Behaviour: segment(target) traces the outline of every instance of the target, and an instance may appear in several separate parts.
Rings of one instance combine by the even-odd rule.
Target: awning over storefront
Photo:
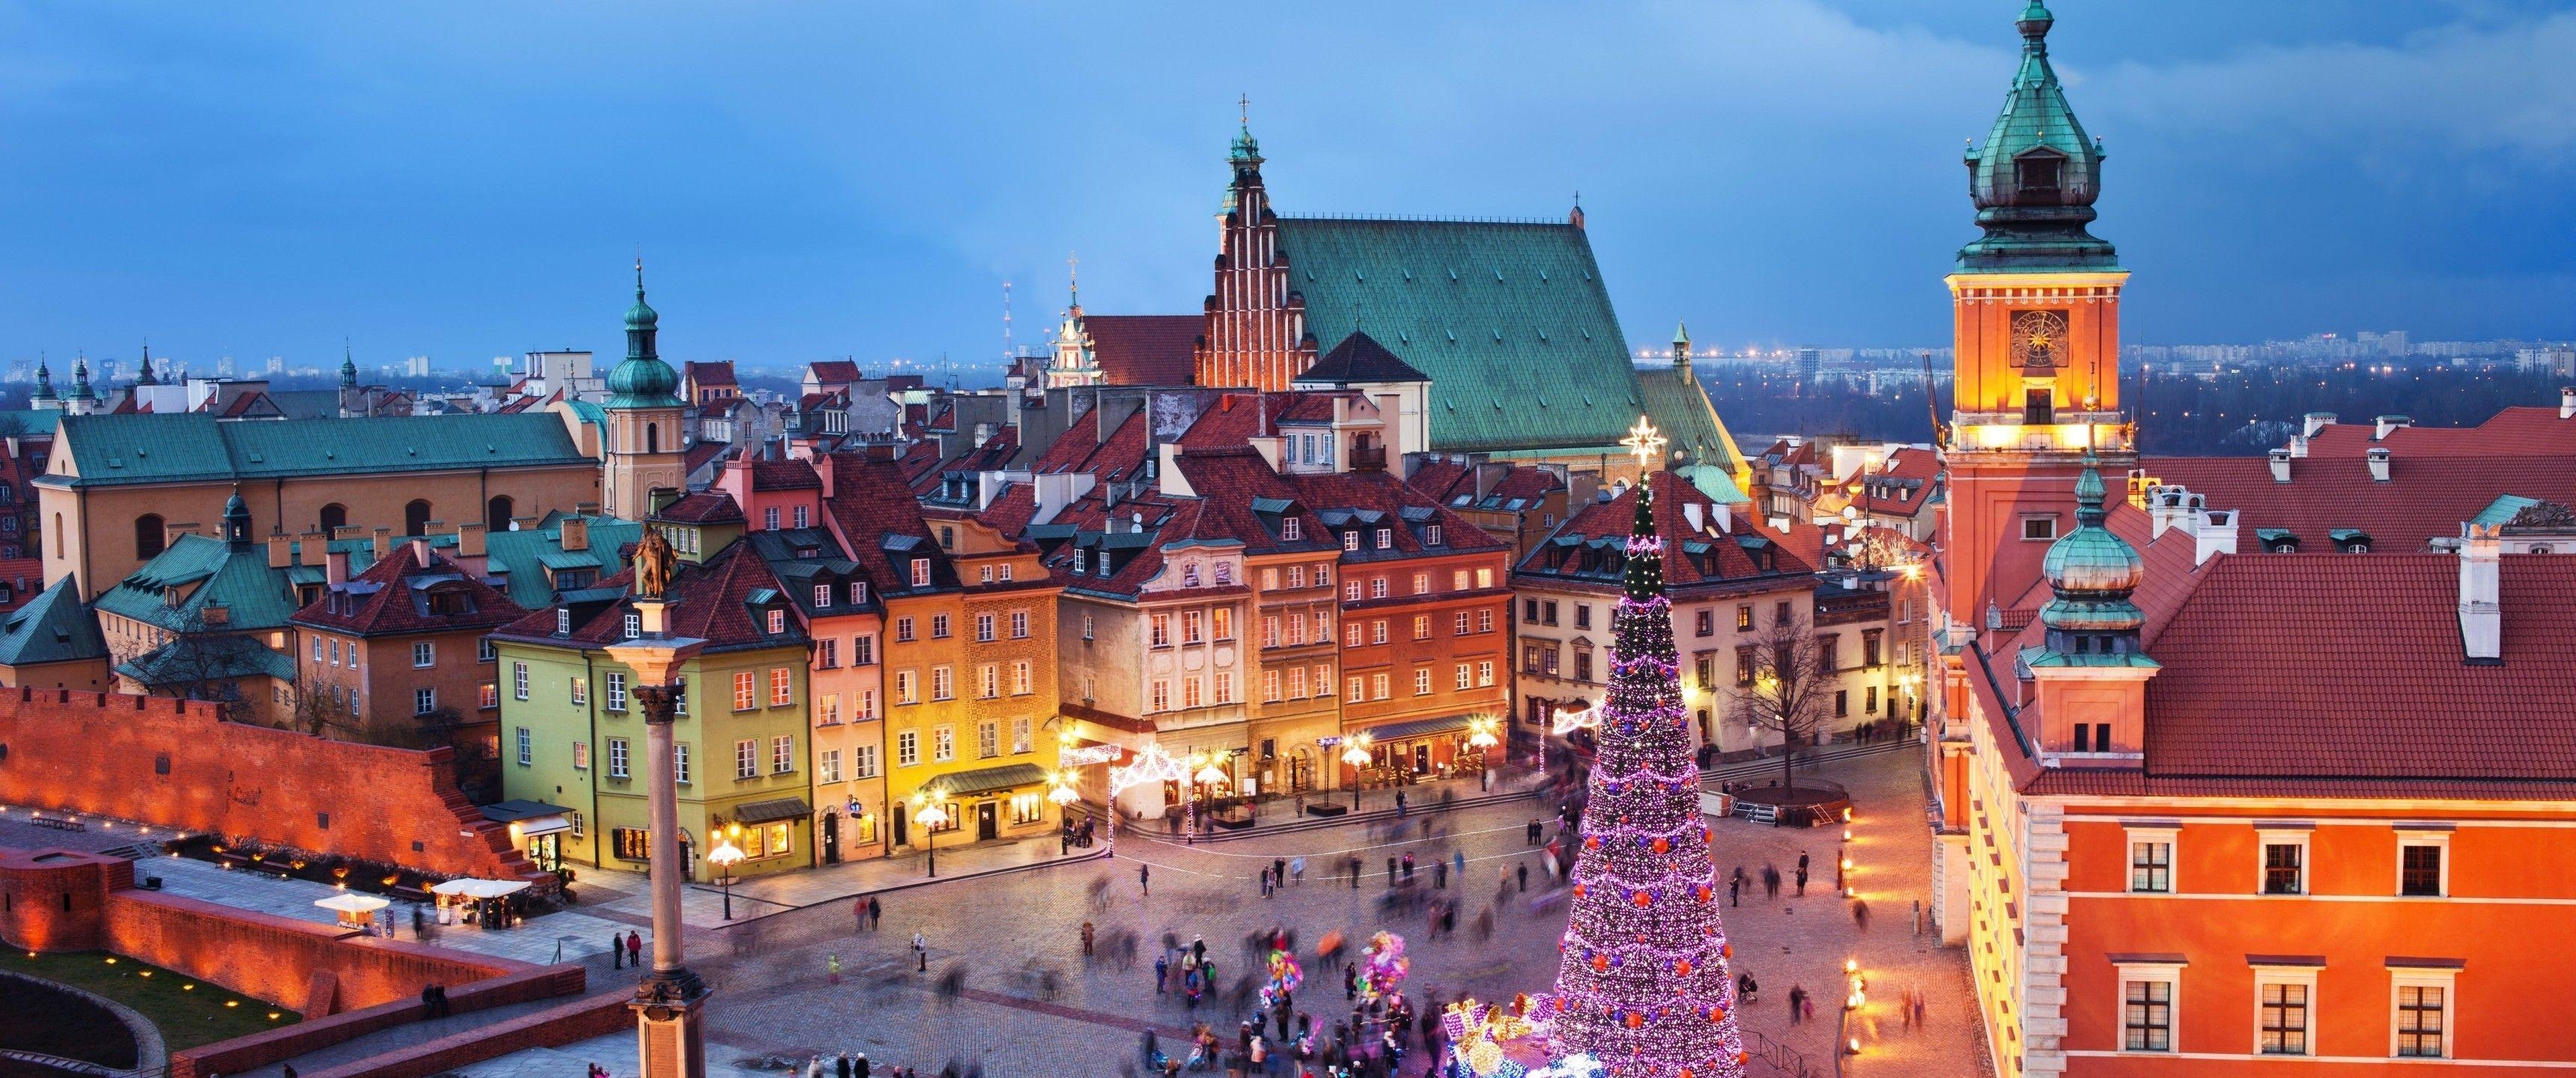
[[[736,808],[734,813],[736,821],[745,824],[767,823],[784,820],[804,818],[812,813],[807,803],[801,798],[790,797],[746,803]]]
[[[1472,715],[1462,714],[1454,716],[1413,720],[1365,728],[1359,732],[1365,732],[1374,740],[1381,743],[1419,738],[1445,733],[1467,731]]]
[[[1034,764],[1020,763],[957,772],[936,778],[926,785],[942,788],[949,797],[957,798],[1004,791],[1019,787],[1045,784],[1047,780],[1046,770]]]
[[[530,800],[510,800],[482,807],[481,811],[487,820],[512,825],[515,835],[526,837],[569,831],[571,809]]]

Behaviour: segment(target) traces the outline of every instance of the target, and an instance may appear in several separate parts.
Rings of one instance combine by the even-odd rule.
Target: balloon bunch
[[[1265,1006],[1276,1005],[1282,997],[1292,992],[1302,984],[1303,977],[1302,968],[1293,955],[1285,950],[1272,950],[1267,961],[1268,981],[1260,990],[1260,997]]]
[[[1392,994],[1397,986],[1409,973],[1409,959],[1405,954],[1406,945],[1403,937],[1380,930],[1372,936],[1363,953],[1361,976],[1364,997],[1371,999]]]

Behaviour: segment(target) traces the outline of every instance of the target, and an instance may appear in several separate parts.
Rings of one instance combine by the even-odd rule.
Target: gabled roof
[[[596,465],[574,445],[562,421],[549,413],[457,415],[229,422],[201,413],[68,416],[61,421],[58,451],[72,453],[78,477],[50,475],[40,481],[51,486],[81,487],[168,482],[245,481],[301,476],[360,473],[381,474],[493,467]]]
[[[924,591],[954,590],[959,584],[947,557],[939,551],[917,500],[896,464],[866,461],[860,454],[843,453],[832,455],[833,495],[824,501],[824,510],[838,534],[847,540],[846,555],[863,569],[875,592],[885,595],[903,595],[917,590],[911,587],[908,562],[916,556],[932,560],[932,587]],[[888,541],[903,542],[907,548],[900,555],[906,566],[899,568],[887,548]]]
[[[2394,429],[2384,438],[2378,438],[2375,422],[2336,423],[2325,425],[2308,442],[2310,457],[2364,457],[2371,448],[2388,448],[2397,456],[2407,458],[2479,456],[2576,456],[2576,418],[2560,418],[2560,409],[2552,407],[2515,406],[2502,409],[2479,426],[2464,428],[2408,426]]]
[[[739,523],[747,518],[729,493],[719,490],[707,490],[690,493],[675,500],[650,515],[650,519],[661,522],[696,524]]]
[[[81,602],[75,577],[68,574],[0,619],[0,667],[103,658],[109,653],[93,613]]]
[[[1092,341],[1095,359],[1108,385],[1175,386],[1191,383],[1198,340],[1206,323],[1203,315],[1084,315],[1083,324]]]
[[[1364,383],[1427,382],[1431,378],[1403,360],[1367,333],[1354,331],[1293,381],[1304,383],[1325,383],[1336,385]]]
[[[834,361],[826,360],[809,363],[809,375],[823,385],[845,385],[862,381],[864,377],[858,364],[851,361]]]
[[[244,631],[283,627],[295,611],[294,590],[286,569],[269,567],[263,544],[236,550],[218,538],[192,534],[180,536],[169,547],[95,599],[96,608],[177,632]],[[225,622],[217,625],[203,620],[207,606],[225,607]],[[166,597],[174,588],[187,596],[174,605]]]
[[[791,617],[785,634],[768,635],[752,613],[758,600],[779,601],[777,581],[747,542],[737,541],[699,564],[679,562],[668,589],[669,636],[704,638],[707,652],[801,646],[808,642],[801,622]],[[536,642],[596,647],[623,640],[624,594],[633,582],[632,566],[588,590],[614,599],[605,603],[579,603],[571,634],[557,637],[555,610],[549,605],[498,629],[493,635]]]
[[[1734,515],[1733,510],[1672,471],[1658,471],[1649,478],[1656,497],[1653,508],[1656,531],[1666,544],[1664,571],[1667,587],[1676,591],[1759,580],[1769,584],[1809,577],[1821,566],[1820,533],[1812,527],[1780,533],[1752,514]],[[1568,553],[1591,544],[1623,544],[1634,526],[1638,490],[1632,487],[1611,499],[1582,508],[1523,558],[1515,574],[1532,581],[1567,580],[1618,586],[1621,578],[1613,558],[1600,558],[1589,571]],[[1756,550],[1769,560],[1768,568],[1756,562]],[[1695,506],[1701,527],[1690,526]]]
[[[1670,443],[1666,452],[1688,453],[1687,464],[1712,467],[1732,473],[1742,463],[1740,450],[1707,397],[1704,388],[1675,368],[1636,370],[1644,411]]]
[[[1615,446],[1643,406],[1631,359],[1584,231],[1570,224],[1333,219],[1282,216],[1277,222],[1277,244],[1290,269],[1289,287],[1305,299],[1307,327],[1327,353],[1362,326],[1432,380],[1427,417],[1431,447],[1444,452]]]
[[[524,609],[534,610],[549,607],[555,602],[555,590],[546,570],[545,557],[562,555],[562,523],[574,515],[557,512],[549,515],[537,528],[491,533],[486,537],[487,573],[501,578],[510,599]],[[603,569],[622,564],[621,550],[641,541],[641,524],[602,516],[580,517],[587,522],[588,549]]]
[[[820,489],[821,482],[810,460],[800,458],[783,460],[756,460],[751,462],[752,491],[771,491],[801,489]]]
[[[737,385],[733,361],[690,361],[685,364],[685,376],[692,385],[704,387]]]
[[[398,543],[387,556],[290,616],[293,623],[361,636],[486,629],[520,618],[526,611],[505,594],[459,564],[432,552],[424,565],[413,542]],[[434,591],[461,593],[468,610],[457,614],[432,613],[429,595]]]

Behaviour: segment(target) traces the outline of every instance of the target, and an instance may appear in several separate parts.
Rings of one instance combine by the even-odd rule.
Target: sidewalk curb
[[[700,931],[722,931],[770,917],[832,904],[864,896],[881,895],[950,883],[974,880],[1107,859],[1111,852],[1105,848],[1094,852],[995,868],[944,877],[923,877],[907,882],[854,891],[802,904],[791,904],[768,899],[754,899],[775,908],[757,915],[703,928],[689,926]],[[703,887],[692,883],[693,888]]]

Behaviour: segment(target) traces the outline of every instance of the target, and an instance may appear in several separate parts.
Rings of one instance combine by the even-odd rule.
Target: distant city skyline
[[[1973,229],[1955,158],[1961,139],[1982,139],[2013,68],[2015,0],[1927,8],[1888,0],[1745,0],[1683,7],[1506,5],[1469,12],[1327,6],[1267,20],[1249,42],[1172,3],[1080,11],[1011,5],[912,11],[638,12],[602,4],[409,12],[254,5],[210,11],[107,4],[1,12],[0,136],[35,167],[0,177],[0,357],[132,356],[141,340],[195,365],[334,366],[345,337],[370,368],[428,354],[442,370],[484,370],[490,356],[565,345],[615,351],[627,262],[641,249],[673,359],[725,359],[782,369],[827,356],[984,366],[1002,355],[1002,282],[1014,284],[1016,342],[1037,344],[1062,308],[1066,254],[1080,252],[1086,307],[1100,313],[1192,313],[1207,290],[1222,155],[1245,94],[1282,212],[1562,217],[1578,191],[1631,348],[1656,348],[1679,317],[1710,347],[1913,347],[1947,338],[1942,275]],[[2575,165],[2575,10],[2526,0],[2397,5],[2298,0],[2249,9],[2209,0],[2142,6],[2063,0],[2050,46],[2078,114],[2110,150],[2098,230],[2134,272],[2124,329],[2133,344],[2292,340],[2323,327],[2406,329],[2415,340],[2576,337],[2576,269],[2561,238],[2576,221],[2561,194]],[[1350,78],[1311,78],[1318,55]]]

